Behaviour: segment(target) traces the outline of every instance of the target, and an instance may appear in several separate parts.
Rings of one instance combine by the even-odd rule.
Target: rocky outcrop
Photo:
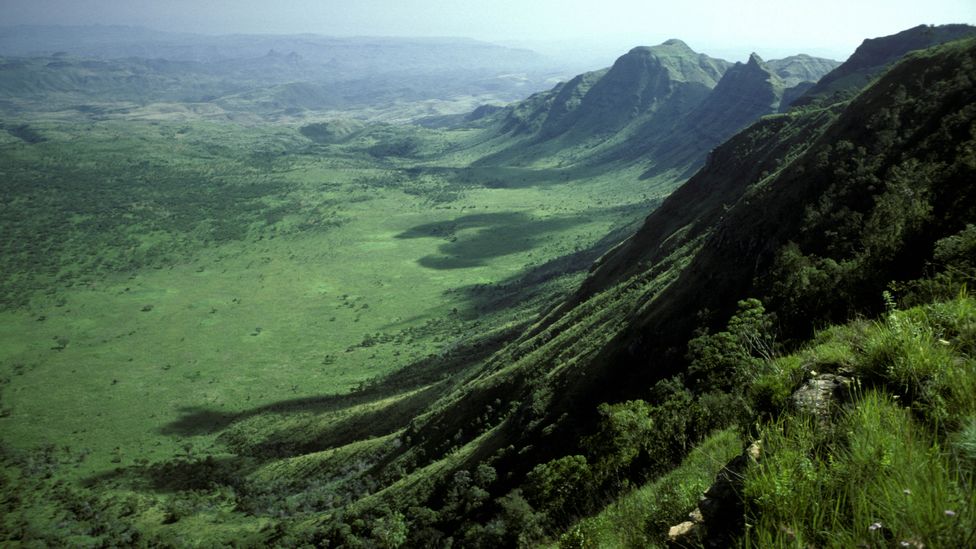
[[[820,373],[815,375],[802,386],[794,392],[791,398],[794,407],[800,412],[813,416],[822,427],[828,425],[834,412],[839,409],[841,404],[849,401],[852,378],[843,375],[828,373]]]

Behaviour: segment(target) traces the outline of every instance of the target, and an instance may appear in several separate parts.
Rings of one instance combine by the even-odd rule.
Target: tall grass
[[[963,477],[952,464],[950,457],[932,435],[913,420],[911,413],[890,396],[882,392],[869,391],[840,423],[830,441],[817,441],[808,419],[791,418],[766,430],[767,459],[747,474],[744,493],[750,503],[749,522],[745,540],[747,546],[765,547],[807,545],[838,547],[869,546],[968,547],[976,518],[976,501],[972,479]]]
[[[919,416],[941,430],[953,430],[960,426],[959,419],[976,411],[976,361],[973,356],[976,345],[976,301],[963,292],[957,299],[902,311],[894,310],[867,335],[863,344],[863,352],[857,363],[858,373],[868,379],[882,384],[891,391],[906,399]]]
[[[743,449],[737,433],[732,429],[726,429],[710,436],[690,453],[680,466],[652,482],[621,497],[595,516],[582,520],[560,538],[558,547],[563,548],[643,548],[664,544],[664,537],[670,526],[686,520],[687,513],[692,510],[705,490],[710,486],[719,470]]]
[[[770,376],[782,375],[781,386],[795,385],[796,363],[815,367],[829,363],[843,366],[864,382],[851,407],[829,428],[814,426],[811,419],[795,413],[786,413],[762,427],[766,453],[762,463],[747,473],[744,489],[748,513],[744,545],[759,547],[798,546],[855,547],[971,547],[976,541],[976,382],[976,301],[963,292],[956,299],[901,311],[892,307],[882,321],[855,329],[832,329],[819,336],[813,347],[778,361],[794,368],[770,368]]]

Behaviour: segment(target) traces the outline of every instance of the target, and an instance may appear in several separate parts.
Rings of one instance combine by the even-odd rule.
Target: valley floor
[[[616,241],[660,198],[633,174],[580,175],[571,170],[466,168],[472,132],[426,131],[422,137],[433,153],[411,158],[376,156],[370,148],[398,136],[398,127],[387,126],[343,144],[323,145],[307,140],[296,127],[105,119],[59,113],[4,124],[15,129],[0,144],[4,165],[3,233],[11,236],[3,251],[5,309],[0,312],[0,423],[7,452],[50,464],[52,478],[93,483],[150,498],[149,510],[165,504],[166,493],[103,480],[127,471],[149,471],[174,459],[255,459],[271,463],[310,451],[337,448],[397,432],[448,387],[441,382],[514,335],[557,297],[574,288],[590,263]],[[378,409],[390,417],[381,426],[352,434],[349,422],[369,422]],[[320,440],[311,449],[294,430],[312,420]]]

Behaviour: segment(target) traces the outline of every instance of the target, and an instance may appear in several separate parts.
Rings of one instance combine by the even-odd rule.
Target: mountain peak
[[[658,45],[654,46],[639,46],[631,49],[628,54],[646,54],[684,55],[688,54],[695,55],[698,54],[684,42],[678,39],[670,39]]]
[[[677,47],[689,50],[692,50],[686,43],[679,39],[669,39],[664,42],[660,45],[662,46]]]
[[[750,54],[747,65],[757,66],[762,67],[760,66],[765,66],[765,63],[761,57],[756,53],[754,52]]]

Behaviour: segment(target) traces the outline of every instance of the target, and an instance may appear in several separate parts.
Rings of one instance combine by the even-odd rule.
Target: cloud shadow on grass
[[[422,257],[417,261],[421,266],[436,270],[448,270],[482,266],[492,259],[531,250],[539,246],[546,235],[564,230],[589,221],[588,216],[564,216],[536,219],[523,212],[503,212],[499,213],[472,214],[445,221],[424,224],[413,227],[397,235],[398,239],[441,238],[448,241],[438,246],[438,254]]]

